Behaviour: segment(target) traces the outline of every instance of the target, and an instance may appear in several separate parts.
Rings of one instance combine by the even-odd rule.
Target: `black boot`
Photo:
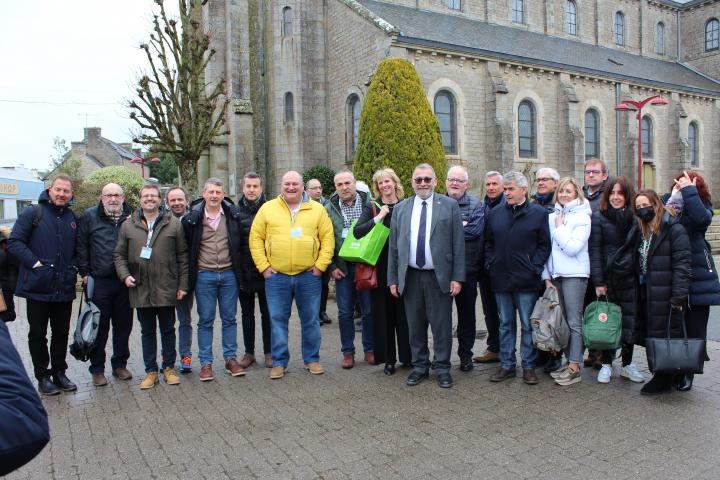
[[[691,390],[694,378],[694,374],[685,374],[676,387],[678,391],[685,392]]]
[[[60,389],[55,385],[51,379],[50,375],[42,376],[38,381],[38,390],[42,395],[47,396],[57,395],[60,394]]]
[[[641,389],[640,393],[643,395],[657,395],[670,392],[672,385],[672,376],[665,375],[661,374],[655,374],[650,381],[645,384]]]
[[[549,374],[560,369],[562,365],[562,356],[551,356],[547,362],[544,366],[543,370],[545,374]]]
[[[77,390],[77,386],[73,382],[69,380],[64,371],[60,371],[53,374],[53,383],[61,390],[68,392]]]

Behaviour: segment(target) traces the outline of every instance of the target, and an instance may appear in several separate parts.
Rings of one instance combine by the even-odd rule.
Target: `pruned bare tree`
[[[134,141],[151,147],[155,152],[170,154],[178,165],[181,181],[190,190],[197,191],[197,164],[203,152],[210,147],[216,137],[228,132],[223,131],[228,100],[225,93],[225,82],[223,78],[206,81],[206,67],[215,53],[210,47],[210,38],[203,30],[199,13],[203,0],[178,0],[179,19],[169,17],[164,6],[164,0],[154,0],[159,10],[153,14],[153,28],[148,42],[140,45],[147,57],[149,69],[137,81],[136,90],[137,98],[126,102],[131,111],[130,116],[139,126],[140,130],[135,136]]]

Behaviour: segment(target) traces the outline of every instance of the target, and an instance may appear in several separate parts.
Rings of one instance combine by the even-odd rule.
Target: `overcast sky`
[[[131,96],[133,80],[144,65],[144,59],[137,45],[148,37],[153,0],[43,0],[3,1],[3,11],[0,17],[0,58],[3,66],[0,78],[0,166],[19,165],[44,169],[49,167],[53,138],[57,136],[69,142],[82,140],[84,126],[101,126],[103,136],[117,142],[131,142],[130,130],[134,127],[122,100]],[[176,2],[168,1],[168,7]]]
[[[101,126],[103,136],[117,142],[130,142],[134,123],[129,120],[127,110],[122,104],[123,100],[131,96],[133,80],[144,65],[144,59],[137,45],[148,37],[153,0],[15,0],[3,2],[0,18],[0,57],[3,66],[0,78],[0,166],[19,165],[43,169],[49,167],[53,140],[57,136],[69,142],[82,140],[84,126]],[[174,6],[175,1],[165,1],[168,9]]]

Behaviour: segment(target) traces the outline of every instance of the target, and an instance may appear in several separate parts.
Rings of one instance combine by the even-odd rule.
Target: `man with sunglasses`
[[[438,385],[443,388],[452,388],[453,381],[449,371],[452,346],[452,301],[461,291],[465,276],[465,235],[458,203],[452,199],[434,192],[437,181],[435,172],[430,164],[420,164],[414,169],[412,180],[415,195],[395,206],[391,223],[388,262],[388,283],[392,296],[403,297],[408,322],[413,370],[405,382],[410,386],[417,385],[427,378],[431,366],[436,372]],[[429,357],[427,332],[428,324],[432,330],[434,356],[432,364]]]

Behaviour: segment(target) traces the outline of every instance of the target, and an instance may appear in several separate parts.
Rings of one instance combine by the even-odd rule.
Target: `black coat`
[[[7,251],[7,239],[3,237],[0,237],[0,288],[2,288],[3,292],[13,293],[15,292],[18,275],[18,270],[19,264],[16,258]]]
[[[76,295],[75,288],[77,277],[77,268],[75,251],[77,228],[75,216],[69,207],[58,207],[51,203],[46,189],[39,196],[39,207],[44,211],[40,216],[38,225],[34,225],[36,206],[30,205],[21,212],[13,228],[8,244],[9,252],[18,259],[20,266],[15,294],[20,297],[43,302],[72,302]],[[42,265],[36,268],[32,268],[39,260]]]
[[[592,283],[596,286],[606,286],[608,300],[621,306],[622,318],[622,339],[624,343],[633,344],[637,342],[635,335],[635,328],[637,317],[638,288],[636,275],[629,273],[619,275],[612,272],[612,263],[620,247],[624,245],[629,235],[632,235],[629,228],[627,233],[608,217],[608,211],[598,210],[592,214],[592,223],[589,249],[590,253]],[[632,217],[630,226],[634,225],[634,217]]]
[[[465,253],[466,277],[476,276],[483,264],[484,246],[484,228],[486,208],[484,202],[469,194],[465,193],[461,198],[457,200],[463,222],[465,237]]]
[[[636,338],[641,339],[647,337],[665,337],[671,310],[671,305],[682,305],[686,307],[688,297],[691,268],[691,252],[689,238],[686,231],[679,222],[677,218],[665,213],[662,218],[660,233],[652,239],[647,259],[645,319],[639,318],[636,324]],[[671,324],[671,337],[682,337],[681,315],[672,315]],[[637,252],[640,246],[641,235],[636,235],[634,251]],[[636,264],[639,272],[639,260]]]
[[[193,202],[190,207],[190,211],[181,219],[189,254],[189,287],[190,291],[194,290],[198,270],[197,266],[203,230],[205,201],[201,198]],[[238,207],[226,196],[221,204],[228,234],[228,240],[233,272],[239,285],[242,278],[241,274],[242,264],[240,250],[240,234],[239,213]]]
[[[264,193],[254,202],[250,202],[243,196],[240,197],[237,205],[239,213],[238,219],[240,231],[240,252],[241,278],[239,286],[240,290],[250,293],[264,291],[265,280],[261,272],[258,271],[250,253],[249,242],[249,236],[252,223],[256,214],[259,209],[266,201]]]
[[[116,273],[113,260],[113,252],[117,243],[118,234],[123,223],[131,213],[131,208],[123,202],[123,211],[117,223],[108,217],[101,202],[98,206],[87,209],[78,220],[78,234],[76,244],[76,254],[80,276],[90,275],[101,278],[116,277]]]
[[[692,253],[692,273],[690,282],[689,305],[720,305],[720,284],[709,244],[704,238],[708,227],[712,221],[713,211],[711,205],[704,205],[695,186],[689,186],[681,190],[683,201],[683,209],[679,216],[681,225],[685,228],[688,234]]]
[[[506,203],[495,208],[486,216],[485,235],[485,266],[490,275],[493,292],[537,292],[541,286],[541,273],[550,254],[551,245],[547,210],[526,200],[521,206],[514,208]]]

